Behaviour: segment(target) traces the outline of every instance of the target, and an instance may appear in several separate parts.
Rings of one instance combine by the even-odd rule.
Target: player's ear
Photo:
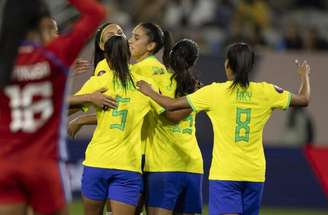
[[[225,69],[228,70],[230,68],[229,61],[228,59],[225,59],[224,66],[225,64]]]
[[[149,52],[151,52],[155,49],[156,45],[156,43],[155,42],[151,42],[149,43],[148,43],[146,47]]]

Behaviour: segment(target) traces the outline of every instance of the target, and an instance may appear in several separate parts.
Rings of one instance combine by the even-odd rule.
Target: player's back
[[[129,81],[125,90],[119,80],[114,78],[114,71],[110,71],[100,76],[95,76],[88,80],[82,88],[77,94],[86,94],[102,88],[107,88],[106,95],[109,95],[115,98],[118,105],[117,109],[105,111],[101,109],[96,109],[97,115],[97,126],[92,139],[86,151],[86,158],[83,164],[87,166],[127,170],[140,172],[141,156],[141,129],[144,117],[150,110],[152,108],[150,99],[139,92],[131,81],[130,83]],[[135,84],[138,80],[144,79],[133,73],[132,76]]]
[[[289,103],[290,93],[282,90],[271,84],[263,82],[261,83],[251,82],[247,89],[238,86],[231,88],[232,81],[228,81],[224,83],[215,83],[197,91],[194,96],[188,96],[189,101],[195,106],[194,109],[202,109],[207,110],[207,113],[211,120],[213,126],[214,136],[214,144],[212,165],[209,179],[218,180],[255,181],[259,182],[264,181],[265,175],[265,161],[262,143],[262,135],[264,126],[271,115],[273,109],[278,108],[283,109],[287,107]]]
[[[62,121],[62,117],[63,95],[65,90],[66,74],[66,68],[57,57],[53,53],[46,49],[33,44],[26,44],[20,48],[15,67],[12,74],[12,79],[10,85],[6,86],[0,93],[1,106],[0,113],[0,158],[13,159],[20,159],[28,157],[33,158],[37,157],[58,158],[60,149],[58,143],[61,136],[60,128]]]

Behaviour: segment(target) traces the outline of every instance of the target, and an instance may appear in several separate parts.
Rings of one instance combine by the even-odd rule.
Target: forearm
[[[307,75],[301,77],[301,81],[299,91],[297,95],[292,95],[290,106],[295,107],[307,107],[310,101],[310,83],[309,76]]]
[[[303,96],[306,101],[309,101],[310,99],[310,79],[308,75],[306,75],[301,77],[301,82],[299,91],[299,95]]]
[[[79,116],[77,120],[78,124],[82,126],[87,125],[97,125],[97,118],[95,113],[90,114],[84,115]]]
[[[173,111],[166,111],[164,114],[165,118],[174,123],[177,123],[184,119],[189,115],[192,113],[192,109],[190,108],[186,108],[188,109],[184,109]]]
[[[68,100],[68,101],[70,108],[76,108],[76,107],[81,105],[85,103],[90,103],[91,101],[91,99],[90,94],[87,94],[83,95],[74,95],[69,97]]]
[[[190,108],[190,107],[185,97],[182,97],[174,99],[170,98],[171,97],[164,96],[154,91],[151,92],[149,96],[155,101],[163,107],[168,111],[172,111],[186,108]]]

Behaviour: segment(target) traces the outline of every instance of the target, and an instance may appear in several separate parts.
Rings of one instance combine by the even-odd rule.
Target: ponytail
[[[187,39],[182,39],[176,43],[173,47],[169,57],[169,61],[170,67],[173,71],[173,74],[171,78],[176,80],[177,85],[175,93],[175,97],[180,97],[192,93],[197,89],[199,81],[195,77],[192,73],[191,69],[197,61],[199,57],[199,49],[198,45],[194,41]]]
[[[226,58],[228,61],[228,66],[232,70],[234,77],[233,84],[232,82],[231,89],[233,89],[238,85],[242,87],[243,88],[247,88],[249,85],[249,73],[252,71],[254,64],[255,55],[251,48],[245,43],[234,43],[228,47],[226,54]]]
[[[172,38],[171,34],[167,31],[163,31],[163,29],[159,26],[153,23],[142,23],[138,25],[142,27],[143,27],[148,37],[150,42],[154,42],[155,43],[155,47],[152,52],[152,54],[156,54],[157,53],[163,48],[164,48],[163,53],[163,63],[168,69],[169,65],[169,54],[171,49],[172,43]]]
[[[109,62],[110,66],[114,73],[114,80],[118,79],[122,86],[123,86],[124,90],[128,90],[129,84],[132,84],[134,88],[135,86],[133,80],[130,73],[129,67],[129,63],[131,55],[130,53],[129,46],[128,42],[126,38],[122,36],[114,35],[105,43],[105,52],[106,58]]]
[[[170,32],[166,30],[163,31],[164,38],[163,51],[163,55],[162,60],[163,58],[163,63],[167,69],[168,67],[169,69],[169,57],[172,46],[173,41],[172,36]]]
[[[5,4],[3,12],[1,29],[0,36],[0,43],[2,47],[0,49],[0,88],[4,88],[10,81],[12,72],[18,52],[19,47],[23,41],[26,37],[29,31],[37,29],[39,26],[41,19],[45,17],[50,17],[50,13],[46,4],[41,0],[8,0]]]

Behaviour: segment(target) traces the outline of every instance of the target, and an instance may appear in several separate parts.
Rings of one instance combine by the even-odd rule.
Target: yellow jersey
[[[248,88],[244,89],[238,86],[232,90],[230,87],[232,82],[228,81],[223,83],[216,83],[206,86],[192,94],[188,95],[187,99],[191,107],[196,111],[206,111],[212,123],[214,135],[214,142],[212,159],[209,180],[225,180],[240,181],[261,182],[265,182],[265,161],[262,140],[263,129],[273,110],[276,109],[285,109],[289,106],[291,94],[271,84],[263,82],[259,83],[251,82]]]
[[[148,113],[143,130],[146,142],[145,151],[145,164],[144,171],[151,172],[166,172],[170,171],[177,172],[203,173],[203,162],[201,153],[196,140],[195,131],[195,120],[196,112],[193,112],[178,124],[174,124],[168,121],[164,116],[153,113]],[[171,82],[172,73],[166,69],[164,65],[159,62],[154,56],[151,56],[138,63],[133,65],[135,73],[145,77],[149,77],[154,81],[156,86],[163,95],[175,98],[176,82],[173,78]]]
[[[146,148],[145,166],[144,171],[151,172],[186,172],[203,174],[203,159],[197,141],[195,131],[195,123],[196,111],[193,112],[177,124],[172,123],[163,116],[161,115],[157,115],[153,118],[156,123],[154,129],[154,133]],[[163,77],[162,86],[160,88],[163,95],[175,98],[176,82],[168,77],[165,80]]]
[[[104,60],[99,61],[94,72],[94,76],[100,76],[106,73],[107,72],[111,71],[108,64],[106,59],[102,59]]]
[[[141,157],[142,153],[141,142],[141,130],[144,117],[150,110],[154,110],[159,114],[163,109],[152,101],[152,100],[140,93],[130,82],[126,90],[122,87],[119,81],[114,79],[112,70],[100,76],[92,76],[83,86],[77,95],[88,94],[105,87],[109,90],[104,93],[115,98],[118,104],[118,108],[106,111],[98,108],[96,109],[97,119],[97,126],[85,154],[85,159],[83,163],[86,166],[104,168],[117,169],[130,171],[141,172]],[[134,83],[145,78],[133,74]]]
[[[163,75],[167,73],[166,67],[154,56],[149,56],[143,60],[133,65],[133,72],[143,77],[150,78],[153,80],[153,86],[158,89],[162,81],[162,79]],[[143,154],[145,154],[145,151],[149,141],[154,133],[154,127],[156,123],[154,120],[154,118],[157,114],[152,111],[150,111],[145,117],[141,133],[142,139],[142,144]]]

